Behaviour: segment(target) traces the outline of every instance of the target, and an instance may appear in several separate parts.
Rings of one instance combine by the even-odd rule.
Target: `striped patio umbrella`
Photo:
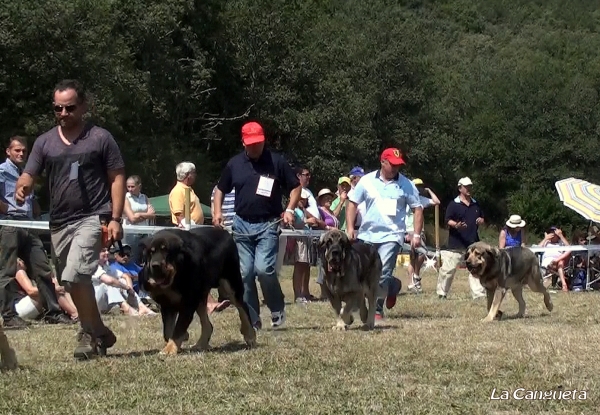
[[[560,199],[564,205],[575,211],[588,220],[598,223],[600,223],[600,186],[588,182],[580,179],[571,178],[556,181],[555,186],[559,194]]]

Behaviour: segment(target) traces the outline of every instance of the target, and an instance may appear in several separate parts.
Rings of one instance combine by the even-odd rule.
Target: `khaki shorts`
[[[97,269],[99,257],[102,246],[102,231],[99,216],[91,216],[70,224],[60,230],[51,232],[51,239],[55,256],[55,264],[57,272],[57,278],[61,283],[65,281],[72,283],[91,283],[91,278]]]

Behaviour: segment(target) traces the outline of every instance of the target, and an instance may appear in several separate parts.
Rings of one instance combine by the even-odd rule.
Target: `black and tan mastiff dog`
[[[533,292],[543,293],[544,301],[547,311],[552,311],[553,305],[549,294],[544,286],[542,275],[537,257],[531,250],[523,247],[515,247],[500,249],[483,242],[477,242],[469,246],[465,254],[465,261],[467,269],[474,277],[479,279],[487,294],[487,305],[488,315],[482,320],[489,323],[496,318],[501,319],[502,313],[499,309],[507,291],[509,288],[520,306],[516,318],[523,318],[526,308],[526,304],[523,298],[522,291],[524,285],[528,285]]]
[[[372,246],[358,241],[352,244],[344,232],[337,230],[330,230],[321,235],[319,242],[318,250],[324,272],[323,294],[327,296],[338,317],[337,325],[333,326],[333,330],[346,330],[353,322],[353,312],[358,309],[363,323],[362,330],[373,330],[375,323],[375,314],[377,294],[380,289],[379,282],[382,271],[382,263],[376,248]]]
[[[256,344],[256,333],[251,324],[248,306],[243,299],[244,287],[240,271],[238,250],[232,236],[224,229],[209,227],[204,227],[187,231],[175,228],[162,230],[141,241],[140,246],[143,250],[144,265],[139,277],[140,287],[145,290],[160,307],[163,324],[163,333],[166,346],[162,349],[161,354],[172,355],[177,354],[186,335],[195,313],[199,316],[201,327],[201,335],[194,348],[200,350],[207,350],[213,330],[207,311],[207,296],[212,288],[218,288],[231,302],[237,308],[241,324],[241,332],[247,345],[251,347]]]

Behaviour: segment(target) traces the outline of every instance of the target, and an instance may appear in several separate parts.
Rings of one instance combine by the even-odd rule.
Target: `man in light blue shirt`
[[[16,313],[15,302],[18,297],[19,285],[15,278],[17,270],[17,258],[23,259],[31,279],[35,282],[39,292],[39,299],[44,309],[44,321],[51,324],[63,323],[68,324],[75,323],[64,312],[59,305],[56,293],[56,286],[53,273],[42,242],[37,234],[30,229],[5,226],[0,226],[0,233],[0,296],[0,313],[3,317],[5,326],[16,328],[21,328],[29,325]],[[17,204],[15,198],[16,184],[27,159],[27,142],[24,137],[16,136],[10,139],[6,150],[7,158],[5,162],[0,165],[0,218],[12,220],[31,220],[40,214],[39,205],[32,194],[26,197],[22,205]]]
[[[420,237],[423,224],[423,209],[416,186],[408,179],[399,173],[400,166],[405,164],[400,151],[395,148],[387,148],[381,155],[381,169],[363,176],[349,196],[349,203],[347,207],[347,235],[352,240],[358,239],[363,242],[376,245],[383,264],[382,275],[380,281],[381,293],[387,293],[386,306],[389,310],[395,306],[398,290],[392,289],[393,275],[397,257],[404,239],[406,208],[407,204],[414,212],[414,235],[410,243],[413,248],[420,246]],[[354,226],[358,204],[364,202],[366,208],[360,228],[357,233]],[[376,319],[381,320],[383,316],[383,308],[384,298],[379,297],[377,301],[376,314]]]

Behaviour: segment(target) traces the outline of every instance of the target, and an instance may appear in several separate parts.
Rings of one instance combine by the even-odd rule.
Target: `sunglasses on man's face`
[[[71,113],[73,112],[77,109],[77,105],[65,105],[67,106],[59,105],[54,105],[53,108],[54,112],[57,113],[62,113],[64,109],[67,113]]]

